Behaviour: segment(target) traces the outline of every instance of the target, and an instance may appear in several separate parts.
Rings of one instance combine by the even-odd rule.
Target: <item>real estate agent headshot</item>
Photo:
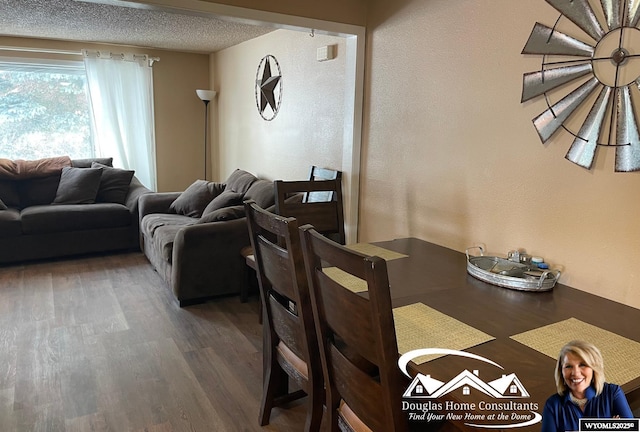
[[[579,418],[632,418],[633,414],[622,390],[618,385],[605,382],[604,365],[602,356],[598,348],[592,344],[584,341],[575,340],[568,343],[560,350],[554,374],[557,392],[547,400],[543,411],[542,432],[550,432],[579,431]]]

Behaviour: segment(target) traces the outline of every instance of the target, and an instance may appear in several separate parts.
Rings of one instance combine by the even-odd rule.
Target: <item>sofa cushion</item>
[[[236,192],[244,194],[249,188],[257,179],[254,175],[245,171],[238,169],[236,169],[229,177],[226,182],[226,186],[225,190],[229,190],[233,192]]]
[[[0,210],[6,210],[8,208],[0,198]]]
[[[36,234],[77,231],[93,229],[104,229],[131,226],[131,214],[126,206],[113,203],[102,203],[100,204],[76,204],[68,205],[64,204],[56,205],[32,206],[21,211],[22,231],[26,234]]]
[[[202,217],[214,211],[227,207],[234,206],[242,204],[243,198],[243,194],[237,192],[225,191],[219,195],[214,198],[205,208],[202,213]]]
[[[0,211],[0,238],[4,238],[15,237],[22,235],[22,231],[20,213],[18,209],[13,208],[10,208]]]
[[[20,208],[26,208],[35,205],[50,205],[55,198],[61,175],[59,174],[50,176],[41,178],[36,178],[21,180],[18,185],[18,189],[20,196]]]
[[[210,182],[205,180],[196,180],[171,204],[169,210],[174,213],[191,217],[198,218],[201,216],[203,211],[210,201],[218,195],[224,190],[222,184],[214,182]]]
[[[94,203],[96,198],[102,174],[102,168],[84,168],[64,167],[61,176],[53,204],[87,204]]]
[[[175,236],[180,229],[195,224],[198,220],[188,216],[172,214],[149,214],[142,219],[140,227],[142,234],[147,238],[151,239],[153,246],[157,251],[161,251],[162,258],[167,262],[171,262],[172,253]]]
[[[93,163],[95,162],[109,167],[113,167],[113,157],[107,158],[95,158],[77,159],[71,160],[71,166],[78,168],[91,168]]]
[[[153,237],[157,228],[168,225],[187,226],[197,222],[196,219],[183,215],[160,213],[153,213],[144,216],[140,224],[140,228],[141,232],[149,237]]]
[[[252,184],[250,188],[247,191],[244,196],[244,200],[254,200],[258,206],[264,209],[267,209],[275,204],[275,199],[273,182],[261,179]]]
[[[245,217],[245,210],[243,205],[237,205],[235,206],[225,207],[210,212],[203,215],[198,221],[199,224],[212,222],[233,220]]]
[[[125,204],[127,194],[129,190],[130,184],[135,172],[136,171],[113,168],[93,161],[91,168],[102,168],[102,174],[95,202],[107,202]]]
[[[8,207],[20,208],[20,198],[19,194],[18,187],[19,182],[12,180],[0,180],[0,200]]]

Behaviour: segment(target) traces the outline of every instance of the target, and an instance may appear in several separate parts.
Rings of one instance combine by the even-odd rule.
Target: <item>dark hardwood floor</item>
[[[298,401],[286,409],[274,409],[269,427],[260,427],[257,420],[262,389],[261,327],[258,321],[259,306],[257,292],[244,304],[235,296],[180,309],[168,288],[140,253],[127,253],[4,267],[0,267],[0,431],[162,431],[302,431],[305,418],[304,406]]]

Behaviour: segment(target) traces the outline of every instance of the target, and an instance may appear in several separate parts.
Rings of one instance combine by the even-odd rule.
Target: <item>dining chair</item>
[[[309,177],[309,181],[324,180],[333,180],[340,179],[342,182],[342,172],[334,169],[324,168],[313,165],[310,170]],[[304,193],[303,202],[316,202],[331,201],[335,199],[335,192],[331,191],[327,191],[323,192],[314,192]]]
[[[322,418],[324,398],[323,378],[307,282],[296,219],[279,216],[265,210],[252,201],[245,201],[245,207],[251,242],[254,252],[263,313],[263,392],[259,419],[261,427],[269,423],[271,411],[275,407],[307,395],[305,431],[319,431]],[[295,382],[301,390],[289,392],[289,377]]]
[[[278,180],[274,181],[275,199],[275,213],[289,217],[295,217],[300,225],[309,224],[313,225],[318,232],[341,244],[345,244],[344,214],[341,176],[337,176],[334,180],[325,180],[286,181]],[[305,202],[303,198],[315,193],[330,194],[331,199],[327,201],[311,201]],[[302,200],[295,198],[300,195],[302,196]]]
[[[339,182],[339,184],[332,183],[326,184],[322,183],[327,190],[318,190],[305,192],[307,187],[300,185],[303,191],[299,191],[302,195],[302,203],[314,203],[332,201],[336,203],[328,206],[335,210],[336,214],[340,219],[335,222],[335,228],[327,230],[327,234],[336,236],[336,240],[343,244],[345,240],[343,216],[342,187],[342,172],[327,168],[323,168],[313,165],[310,170],[308,181],[315,181],[330,180]],[[245,261],[246,266],[250,269],[247,273],[247,282],[241,291],[241,301],[245,303],[248,299],[248,293],[249,289],[255,282],[255,273],[256,269],[255,260],[251,246],[246,246],[241,251],[242,257]],[[279,207],[280,211],[276,210],[276,214],[287,215],[296,211],[291,209],[290,203],[286,201],[292,193],[285,197]],[[315,222],[312,220],[308,221],[302,221],[301,224]],[[320,214],[327,214],[326,209]],[[322,215],[317,215],[318,219],[322,218]],[[340,190],[339,197],[336,190]],[[332,209],[327,211],[331,213]]]
[[[402,410],[402,394],[409,383],[402,375],[397,364],[398,350],[392,311],[386,262],[377,256],[368,257],[329,240],[308,224],[300,228],[301,240],[326,389],[326,410],[331,431],[345,430],[362,431],[407,431],[409,426],[407,416]],[[368,298],[353,292],[341,285],[324,271],[325,267],[334,267],[367,282]]]

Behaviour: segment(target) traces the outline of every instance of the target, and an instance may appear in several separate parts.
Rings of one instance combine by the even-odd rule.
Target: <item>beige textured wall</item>
[[[158,187],[159,191],[182,191],[191,184],[194,180],[204,178],[204,124],[205,108],[204,103],[196,96],[195,89],[209,89],[209,55],[161,51],[157,54],[162,60],[154,66],[154,82],[156,137],[157,155]],[[208,178],[212,178],[211,170],[208,168]]]
[[[156,148],[158,191],[183,190],[197,178],[202,178],[204,173],[203,157],[204,153],[204,106],[195,93],[195,88],[209,88],[209,56],[206,55],[140,48],[21,38],[0,37],[0,46],[8,46],[54,50],[79,51],[84,48],[92,49],[111,50],[115,52],[125,52],[146,53],[161,59],[154,65],[154,85],[156,132]],[[14,56],[21,55],[17,52],[7,51],[0,54]],[[65,56],[74,60],[82,59],[78,56]],[[42,56],[45,54],[21,54],[33,56]],[[66,58],[59,55],[49,55],[55,58]]]
[[[614,149],[600,147],[594,169],[590,172],[563,159],[571,143],[567,133],[558,133],[547,145],[542,145],[530,120],[546,109],[543,99],[520,104],[522,74],[540,68],[540,58],[520,54],[536,20],[552,26],[559,14],[544,1],[483,0],[479,1],[423,0],[389,2],[377,0],[370,11],[364,139],[360,215],[360,241],[369,241],[414,236],[461,251],[477,242],[486,243],[489,252],[504,254],[513,248],[523,248],[565,268],[561,283],[640,308],[640,173],[613,173]]]
[[[219,93],[217,100],[217,132],[220,145],[218,162],[220,180],[225,179],[235,168],[241,168],[268,179],[304,179],[307,175],[312,164],[341,170],[344,121],[344,80],[345,70],[344,39],[336,37],[320,35],[311,38],[308,33],[285,30],[278,30],[269,34],[222,51],[215,54],[215,86]],[[254,85],[258,66],[262,58],[269,54],[274,55],[281,67],[283,92],[281,109],[272,121],[263,121],[257,110]],[[333,60],[322,62],[316,61],[316,48],[327,45],[337,45],[337,57]]]

